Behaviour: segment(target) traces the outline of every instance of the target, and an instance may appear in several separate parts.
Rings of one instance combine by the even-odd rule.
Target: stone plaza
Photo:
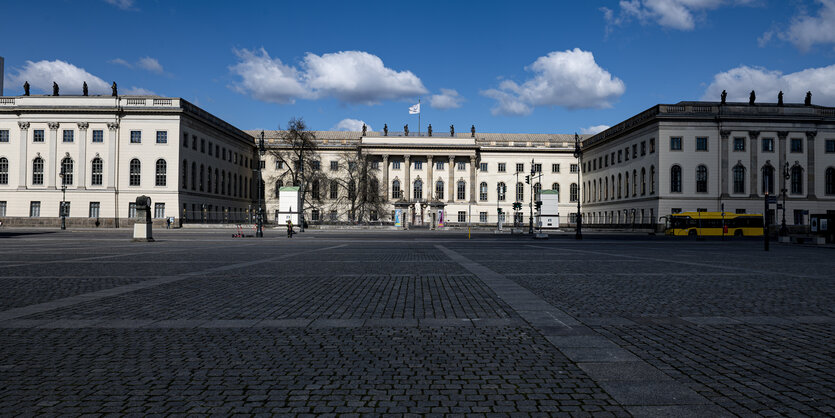
[[[660,236],[588,234],[579,242],[570,233],[539,242],[522,236],[460,231],[308,231],[288,240],[281,230],[266,230],[264,238],[233,238],[229,229],[155,230],[155,243],[134,243],[127,230],[88,230],[4,229],[0,233],[0,409],[3,415],[251,414],[272,415],[370,415],[437,414],[612,416],[832,416],[835,412],[835,282],[833,249],[776,244],[766,253],[761,241],[674,239]]]

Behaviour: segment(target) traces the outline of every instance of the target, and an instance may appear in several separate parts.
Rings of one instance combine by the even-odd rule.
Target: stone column
[[[777,131],[778,137],[778,165],[775,170],[775,175],[778,180],[778,188],[774,193],[780,194],[782,189],[786,188],[786,180],[784,177],[784,166],[786,162],[786,140],[789,133],[788,131]]]
[[[76,189],[86,189],[86,165],[87,159],[86,154],[87,132],[89,125],[87,122],[78,122],[79,134],[78,165]]]
[[[31,163],[29,160],[27,152],[28,142],[28,131],[30,126],[30,122],[18,122],[20,130],[20,143],[19,150],[20,150],[19,166],[18,189],[27,189],[27,178],[26,173]]]
[[[389,180],[389,167],[388,162],[389,156],[386,154],[382,156],[383,160],[382,168],[383,172],[384,193],[383,198],[386,203],[389,199],[389,191],[390,187]]]
[[[807,174],[807,199],[816,199],[815,180],[815,146],[814,141],[818,131],[806,131],[807,147],[807,168],[806,166]]]
[[[719,130],[720,140],[720,198],[725,198],[729,197],[728,179],[729,165],[728,156],[729,150],[729,146],[728,142],[730,131],[724,130]]]
[[[749,131],[749,143],[750,147],[749,154],[750,159],[749,170],[750,174],[749,179],[749,196],[753,198],[757,198],[758,164],[757,156],[758,154],[758,140],[760,132],[758,131]]]
[[[106,162],[107,168],[107,188],[112,190],[116,188],[117,146],[118,145],[117,132],[119,127],[119,123],[106,123],[109,131],[108,146],[108,159]]]
[[[449,166],[448,171],[449,175],[448,179],[449,187],[449,195],[448,202],[453,203],[455,199],[455,190],[454,177],[454,168],[455,156],[449,156]]]
[[[434,156],[428,156],[427,159],[428,168],[427,169],[427,188],[428,186],[427,195],[427,201],[431,201],[433,199],[434,187],[433,172]]]
[[[470,203],[476,203],[476,173],[476,156],[471,156],[470,159]]]
[[[404,155],[404,178],[405,176],[403,191],[403,196],[405,201],[410,201],[410,190],[411,186],[410,177],[410,155]]]
[[[50,131],[49,140],[49,147],[48,156],[45,164],[46,164],[48,168],[47,177],[48,175],[47,183],[47,187],[54,189],[56,186],[56,171],[58,163],[57,160],[57,134],[60,124],[57,122],[49,122],[48,125]]]

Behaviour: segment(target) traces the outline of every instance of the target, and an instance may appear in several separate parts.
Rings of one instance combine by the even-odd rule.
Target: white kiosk
[[[539,214],[539,220],[543,229],[558,229],[560,224],[558,196],[558,191],[554,190],[540,190],[540,197],[542,204]]]
[[[276,223],[279,225],[287,225],[288,219],[295,226],[299,225],[299,187],[295,186],[296,187],[281,187],[279,190],[279,208],[276,214]]]

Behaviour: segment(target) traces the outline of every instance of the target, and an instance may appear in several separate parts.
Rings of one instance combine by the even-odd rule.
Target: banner
[[[444,227],[444,211],[442,210],[438,210],[438,227],[440,228]]]
[[[420,114],[420,103],[414,105],[409,107],[409,114]]]
[[[394,218],[395,226],[398,227],[402,227],[402,209],[396,209],[395,212],[395,220]]]

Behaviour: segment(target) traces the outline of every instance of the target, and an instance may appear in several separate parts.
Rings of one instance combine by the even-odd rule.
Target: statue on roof
[[[756,96],[755,92],[756,91],[752,90],[749,96],[749,105],[753,105],[755,104]]]
[[[30,94],[30,85],[27,80],[24,84],[23,86],[24,90],[24,96],[29,96]]]
[[[387,124],[384,124],[383,133],[384,131],[384,136],[387,136],[388,134],[388,129]]]
[[[363,123],[362,128],[362,136],[366,136],[367,132],[367,127],[365,123]]]
[[[59,87],[57,83],[55,82],[53,82],[53,96],[59,96]]]
[[[454,125],[451,124],[450,127],[450,137],[454,137],[455,135]]]
[[[409,131],[408,124],[404,125],[404,130],[405,136],[408,136],[409,135]]]
[[[723,105],[726,104],[727,93],[726,90],[723,90],[721,94],[721,103],[719,103]]]
[[[783,94],[782,89],[778,94],[778,106],[783,106],[784,102],[783,101]]]
[[[82,90],[83,96],[88,96],[88,86],[86,82],[87,81],[83,82]]]
[[[811,99],[812,95],[811,91],[807,91],[805,98],[804,103],[806,106],[811,106]]]
[[[428,126],[427,133],[428,131],[428,136],[431,137],[432,135],[432,126],[430,123]]]
[[[112,84],[111,88],[112,90],[112,96],[114,96],[114,97],[118,95],[117,92],[117,85],[115,81]]]
[[[474,125],[472,125],[471,128],[471,137],[475,138],[475,136],[476,130]]]

